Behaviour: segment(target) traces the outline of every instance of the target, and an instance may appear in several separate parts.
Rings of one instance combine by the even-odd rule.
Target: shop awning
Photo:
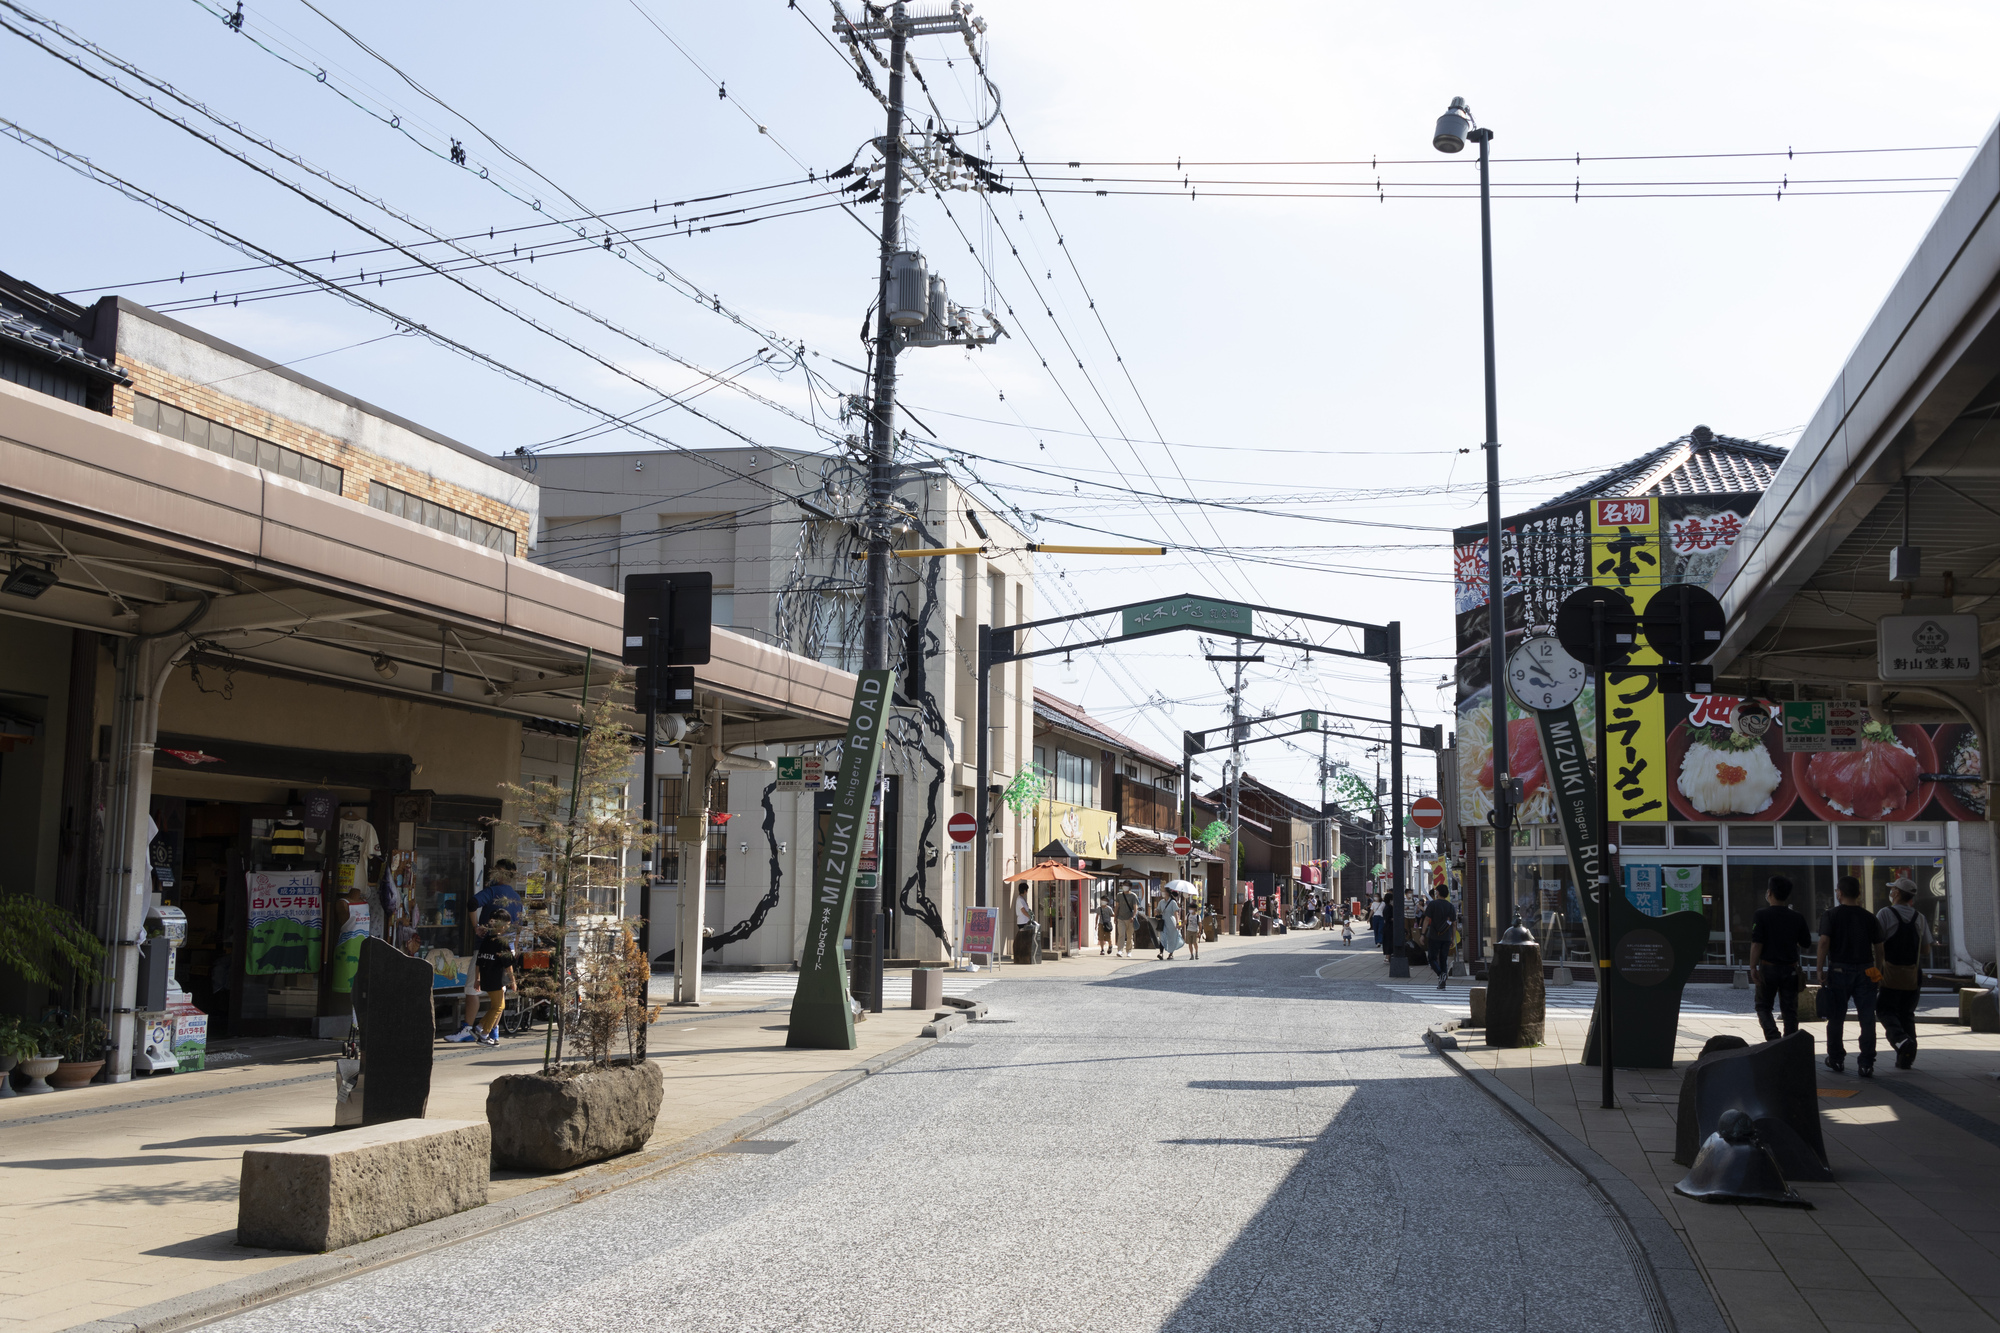
[[[1929,602],[1920,609],[1990,612],[1991,599],[2000,594],[2000,550],[1991,545],[2000,503],[2000,200],[2000,132],[1988,136],[1860,340],[1710,584],[1728,613],[1723,647],[1714,659],[1724,692],[1740,693],[1756,680],[1835,685],[1876,682],[1876,621],[1905,610],[1905,593]],[[1901,691],[1968,723],[1985,721],[1964,687],[1917,686]],[[1910,544],[1923,549],[1923,576],[1904,584],[1889,581],[1889,549],[1902,543],[1907,504]],[[2000,627],[1989,621],[1981,648],[1990,652]]]
[[[501,714],[574,720],[588,656],[600,688],[622,654],[622,596],[603,588],[9,383],[0,383],[0,548],[14,563],[49,567],[56,581],[37,597],[0,597],[0,612],[120,636],[183,635],[197,640],[192,659]],[[722,702],[725,747],[841,735],[855,684],[853,675],[723,629],[715,630],[713,662],[697,670],[697,688]],[[452,677],[448,693],[432,675]]]

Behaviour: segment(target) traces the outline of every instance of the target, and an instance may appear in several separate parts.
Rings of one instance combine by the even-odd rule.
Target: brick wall
[[[370,480],[376,480],[432,502],[515,532],[515,555],[526,557],[529,522],[526,512],[449,483],[407,465],[359,450],[342,440],[249,405],[219,392],[215,386],[196,384],[120,354],[118,364],[130,374],[133,384],[114,386],[112,415],[130,423],[134,418],[134,394],[151,397],[344,469],[342,497],[367,505]]]

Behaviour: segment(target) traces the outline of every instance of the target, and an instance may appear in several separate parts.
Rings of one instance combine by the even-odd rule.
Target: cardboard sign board
[[[961,953],[992,955],[996,950],[995,939],[998,926],[999,909],[990,907],[974,907],[966,909],[964,934]]]

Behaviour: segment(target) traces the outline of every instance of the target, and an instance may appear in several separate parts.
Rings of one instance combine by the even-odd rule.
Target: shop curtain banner
[[[357,970],[362,943],[370,934],[371,910],[367,904],[350,903],[344,904],[347,914],[336,938],[330,982],[332,990],[337,993],[350,993]]]
[[[253,872],[247,875],[249,947],[243,971],[250,975],[318,972],[321,961],[323,937],[323,901],[319,871],[283,871],[279,872]]]

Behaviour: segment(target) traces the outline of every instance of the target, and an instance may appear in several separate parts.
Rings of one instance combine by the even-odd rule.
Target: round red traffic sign
[[[1182,834],[1173,840],[1172,849],[1174,855],[1184,857],[1190,855],[1193,849],[1193,844],[1190,838]]]
[[[977,823],[975,816],[969,813],[962,812],[953,815],[947,822],[947,831],[952,841],[961,844],[971,842],[976,837]]]
[[[1412,802],[1410,808],[1410,819],[1419,828],[1428,830],[1437,828],[1443,823],[1445,811],[1442,803],[1434,797],[1422,796]]]

